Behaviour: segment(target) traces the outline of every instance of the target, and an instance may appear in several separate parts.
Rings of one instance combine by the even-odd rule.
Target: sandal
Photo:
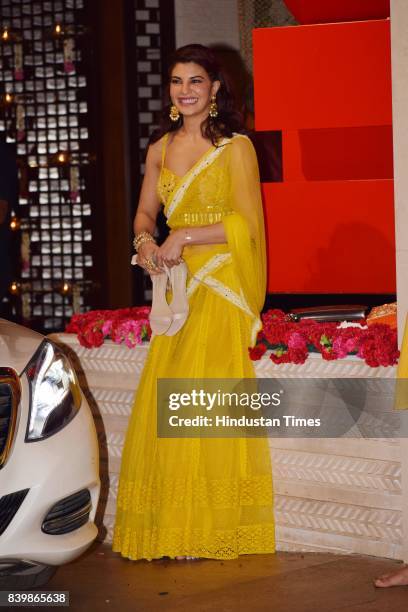
[[[150,325],[152,332],[156,335],[160,335],[165,334],[172,324],[173,320],[173,314],[166,300],[166,290],[168,277],[167,273],[161,273],[163,274],[152,275],[152,305],[149,317]]]
[[[188,269],[185,263],[183,262],[175,266],[172,266],[169,270],[167,269],[173,292],[173,299],[169,306],[172,313],[172,321],[165,333],[169,336],[175,335],[183,326],[188,316],[189,310],[189,305],[186,290],[186,285]]]

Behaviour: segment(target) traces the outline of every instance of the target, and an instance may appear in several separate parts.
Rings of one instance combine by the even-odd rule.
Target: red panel
[[[255,125],[257,130],[304,129],[388,125],[392,124],[391,97],[390,43],[389,21],[369,21],[365,22],[279,28],[264,28],[254,30]]]
[[[389,180],[375,181],[297,182],[263,184],[268,242],[269,262],[268,292],[355,293],[394,293],[396,289],[393,195],[393,181]]]
[[[285,181],[304,180],[313,181],[336,180],[393,179],[393,171],[392,125],[388,126],[373,126],[354,128],[333,128],[292,131],[283,131],[283,164]]]
[[[313,24],[330,22],[351,21],[355,21],[373,19],[384,19],[390,17],[390,4],[389,0],[285,0],[285,4],[297,20],[302,24]]]

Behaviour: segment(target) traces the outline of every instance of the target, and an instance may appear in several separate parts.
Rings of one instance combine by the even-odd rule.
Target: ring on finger
[[[153,269],[157,269],[157,264],[150,258],[148,258],[144,261],[146,261],[146,265]]]
[[[156,269],[156,267],[152,260],[150,258],[146,258],[144,261],[144,265],[145,269],[149,272],[157,270]]]

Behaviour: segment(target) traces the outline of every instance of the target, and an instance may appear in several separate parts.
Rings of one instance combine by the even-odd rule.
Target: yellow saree
[[[265,240],[257,160],[252,144],[246,136],[236,135],[213,146],[183,177],[176,176],[163,165],[157,189],[171,229],[222,222],[227,236],[227,244],[186,246],[182,253],[189,270],[187,290],[191,312],[184,327],[174,336],[157,336],[152,339],[148,356],[137,391],[123,451],[113,543],[113,550],[131,559],[148,559],[181,555],[231,560],[241,554],[274,552],[274,533],[271,466],[267,439],[225,438],[158,438],[156,431],[156,382],[158,378],[254,378],[253,366],[247,348],[254,343],[260,324],[259,312],[265,296]],[[167,138],[163,137],[163,161]]]

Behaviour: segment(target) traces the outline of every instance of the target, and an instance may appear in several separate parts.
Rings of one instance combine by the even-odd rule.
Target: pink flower
[[[109,319],[105,321],[102,326],[102,331],[105,336],[107,336],[110,334],[112,326],[112,319]]]
[[[292,332],[289,337],[288,340],[287,344],[289,349],[298,349],[302,351],[304,351],[307,347],[307,343],[305,337],[300,333],[296,331],[297,332]]]
[[[123,342],[130,348],[132,348],[138,344],[142,342],[143,320],[134,321],[136,320],[124,320],[115,328],[115,333],[112,337],[112,339],[115,343],[119,344]]]
[[[347,345],[348,341],[345,341],[340,335],[334,340],[333,345],[333,350],[337,357],[338,358],[343,358],[347,356],[350,351],[349,350]]]

